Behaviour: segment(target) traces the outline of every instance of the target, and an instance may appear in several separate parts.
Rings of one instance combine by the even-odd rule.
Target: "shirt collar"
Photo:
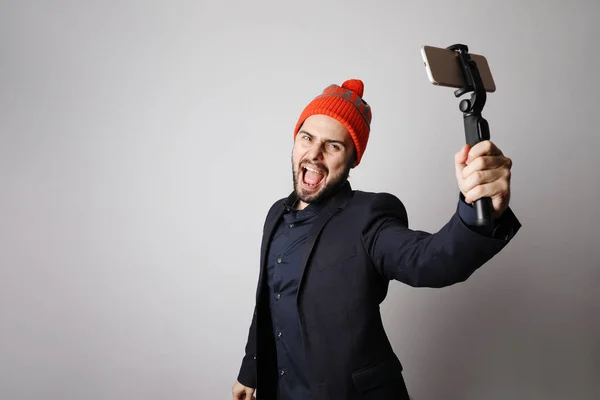
[[[319,214],[327,205],[333,201],[336,201],[336,198],[344,195],[351,190],[350,182],[346,181],[342,185],[338,191],[325,201],[321,203],[311,203],[302,211],[306,210],[308,214],[309,213]],[[283,205],[287,212],[296,211],[296,206],[299,200],[294,191],[283,201]]]

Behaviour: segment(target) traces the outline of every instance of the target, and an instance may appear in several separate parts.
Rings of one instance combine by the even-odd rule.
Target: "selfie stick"
[[[486,101],[486,93],[476,62],[470,57],[467,46],[462,44],[457,44],[447,47],[448,50],[458,51],[458,57],[465,80],[465,86],[453,92],[457,98],[469,92],[472,92],[470,99],[463,99],[459,104],[459,108],[463,115],[466,143],[471,146],[479,142],[490,139],[489,126],[487,121],[480,115]],[[493,216],[491,198],[481,198],[473,203],[477,213],[476,226],[491,226]]]

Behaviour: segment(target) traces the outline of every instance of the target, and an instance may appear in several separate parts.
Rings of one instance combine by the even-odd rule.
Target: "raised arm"
[[[458,209],[446,224],[437,233],[431,233],[409,229],[405,207],[398,198],[389,193],[375,195],[375,200],[371,203],[370,218],[362,233],[363,243],[380,274],[389,280],[397,280],[414,287],[444,287],[466,280],[479,268],[505,247],[521,225],[510,209],[506,209],[496,231],[503,233],[498,237],[480,234],[468,227],[460,217]]]

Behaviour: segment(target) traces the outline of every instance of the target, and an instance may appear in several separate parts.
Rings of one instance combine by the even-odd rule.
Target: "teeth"
[[[304,168],[307,170],[312,172],[321,174],[322,173],[318,171],[309,167],[305,166]]]

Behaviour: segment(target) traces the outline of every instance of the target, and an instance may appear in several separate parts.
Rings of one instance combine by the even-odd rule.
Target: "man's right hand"
[[[233,400],[257,400],[254,396],[255,389],[247,387],[236,381],[233,386],[232,388]]]

